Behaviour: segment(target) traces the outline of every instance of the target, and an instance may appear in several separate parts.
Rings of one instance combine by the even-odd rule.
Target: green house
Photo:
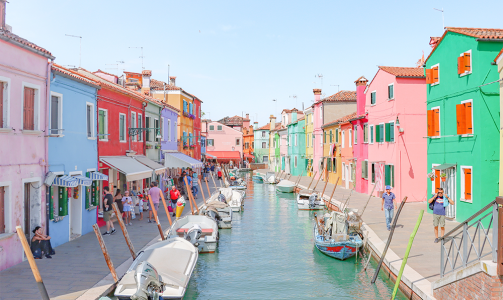
[[[281,139],[277,129],[275,132],[274,130],[274,145],[275,165],[275,172],[278,172],[282,170],[281,158],[280,151]]]
[[[427,167],[430,178],[418,178],[418,180],[428,180],[426,199],[430,199],[440,186],[455,202],[455,206],[448,206],[446,216],[461,222],[498,197],[500,137],[499,139],[500,126],[499,115],[500,111],[499,96],[498,75],[497,66],[491,63],[503,46],[503,30],[495,29],[460,28],[448,27],[441,38],[432,38],[433,49],[426,61],[427,97]]]
[[[292,122],[288,126],[288,153],[290,168],[289,167],[290,173],[294,176],[300,176],[303,172],[305,177],[306,175],[307,162],[306,158],[305,129],[305,118],[303,117],[297,121],[297,111],[292,114]]]

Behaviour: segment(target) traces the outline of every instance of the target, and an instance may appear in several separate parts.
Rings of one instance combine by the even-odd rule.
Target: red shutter
[[[436,193],[441,186],[440,181],[441,180],[440,177],[440,170],[435,170],[435,189],[434,193]]]
[[[458,74],[463,74],[465,71],[465,67],[464,56],[459,56],[458,59]]]
[[[427,136],[434,136],[434,111],[432,110],[427,110]]]
[[[3,111],[4,105],[3,107],[4,98],[3,100],[4,83],[2,82],[0,82],[0,128],[2,128],[6,127],[6,123],[5,125],[3,121],[4,120],[3,115]]]
[[[432,84],[433,82],[433,78],[432,69],[427,69],[425,70],[426,78],[426,84]]]
[[[472,175],[472,170],[470,169],[463,169],[464,171],[464,199],[467,200],[471,200],[472,198],[472,185],[471,181]]]
[[[463,104],[460,104],[456,105],[456,110],[457,130],[457,135],[466,134],[466,124],[465,115],[466,117],[465,110],[465,105]]]
[[[439,113],[439,109],[435,109],[433,110],[434,114],[433,121],[434,127],[433,136],[440,136],[440,132],[439,117],[440,119]]]
[[[466,102],[465,104],[464,102],[465,114],[465,130],[466,134],[473,134],[473,127],[472,122],[473,124],[472,117],[472,102]]]
[[[471,71],[471,61],[470,56],[471,58],[471,53],[464,53],[464,57],[463,55],[464,61],[464,71],[469,71],[467,72]]]
[[[432,69],[432,77],[433,83],[435,83],[439,82],[439,70],[438,66]]]
[[[24,90],[24,98],[23,125],[23,129],[28,130],[34,130],[34,101],[35,91],[34,89],[25,87]]]

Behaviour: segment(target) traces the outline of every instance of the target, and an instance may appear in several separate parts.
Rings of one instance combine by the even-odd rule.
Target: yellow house
[[[313,122],[313,109],[314,108],[310,107],[305,110],[304,109],[305,121],[305,133],[306,143],[305,141],[306,148],[306,152],[305,150],[308,168],[308,172],[307,175],[311,177],[313,176],[312,168],[313,164],[314,152],[314,148],[313,127],[314,127]]]
[[[323,147],[324,145],[323,154],[326,162],[328,162],[325,173],[323,178],[326,179],[328,176],[328,182],[335,184],[339,180],[338,185],[342,184],[340,179],[342,170],[340,146],[339,142],[340,140],[339,136],[340,134],[340,125],[338,121],[333,121],[322,126],[323,132]]]
[[[500,107],[503,107],[503,48],[499,53],[495,59],[495,63],[496,63],[498,67],[499,77],[501,81],[499,82],[500,90]],[[503,176],[503,132],[500,132],[500,152],[499,185],[499,195],[503,195],[503,182],[502,184]],[[503,115],[502,117],[500,113],[500,124],[503,124]]]

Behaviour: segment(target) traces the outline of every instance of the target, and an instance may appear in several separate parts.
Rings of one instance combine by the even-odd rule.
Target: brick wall
[[[491,276],[484,272],[478,272],[478,273],[444,286],[434,290],[434,297],[439,300],[464,299],[489,299],[494,300],[499,299],[503,299],[503,277]]]

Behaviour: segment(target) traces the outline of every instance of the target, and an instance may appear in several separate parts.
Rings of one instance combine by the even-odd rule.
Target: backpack
[[[436,202],[437,197],[435,197],[435,199],[430,203],[429,204],[429,209],[433,211],[435,202]]]

